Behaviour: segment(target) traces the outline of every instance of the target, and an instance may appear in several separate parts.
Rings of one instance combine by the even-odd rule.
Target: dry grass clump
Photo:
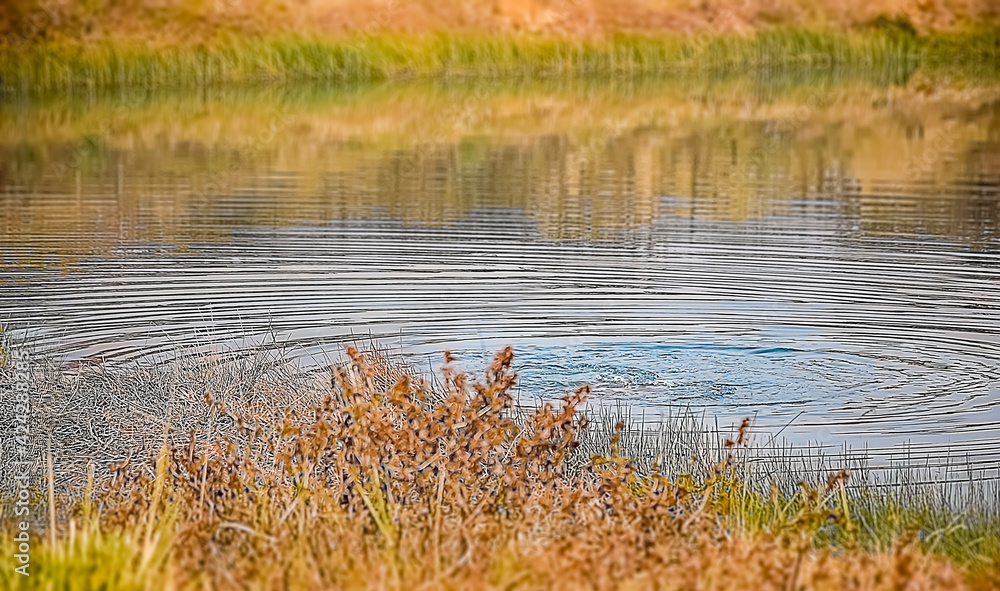
[[[746,445],[748,421],[706,474],[670,475],[656,461],[643,470],[621,450],[624,422],[612,427],[608,454],[588,454],[581,440],[590,420],[578,411],[588,393],[587,387],[532,412],[517,412],[512,394],[516,381],[510,348],[497,355],[482,382],[474,383],[447,363],[439,389],[405,375],[393,383],[382,380],[366,356],[349,349],[351,363],[337,370],[329,392],[312,408],[288,411],[279,423],[239,416],[224,438],[205,439],[198,429],[169,435],[155,460],[118,463],[94,507],[88,490],[53,544],[34,552],[32,584],[64,588],[623,588],[900,589],[963,588],[975,582],[945,558],[921,553],[914,539],[899,539],[883,552],[868,552],[853,541],[842,473],[818,488],[804,486],[788,499],[773,489],[764,506],[775,508],[765,529],[735,529],[729,517],[754,494],[738,479],[739,450]],[[6,587],[28,584],[4,572]],[[0,544],[7,552],[12,536],[4,535]]]

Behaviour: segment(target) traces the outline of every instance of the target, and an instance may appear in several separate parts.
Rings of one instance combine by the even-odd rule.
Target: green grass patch
[[[853,68],[880,71],[892,77],[904,77],[918,69],[950,71],[977,78],[997,78],[1000,67],[1000,27],[986,27],[972,31],[919,36],[905,31],[876,29],[851,33],[789,29],[761,32],[751,36],[711,35],[690,37],[617,35],[605,40],[580,40],[510,36],[473,36],[400,37],[387,35],[373,38],[337,39],[296,36],[218,38],[205,44],[152,47],[134,42],[41,42],[24,47],[0,46],[0,74],[6,92],[25,93],[60,92],[78,88],[149,87],[196,87],[241,83],[306,81],[358,82],[406,78],[505,78],[660,75],[673,73],[742,71],[798,68],[821,69]]]

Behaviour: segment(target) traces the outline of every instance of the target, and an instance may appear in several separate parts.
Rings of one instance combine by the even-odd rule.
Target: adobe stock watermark
[[[331,70],[339,70],[340,77],[349,77],[347,62],[366,62],[371,64],[372,48],[377,44],[380,34],[385,32],[399,15],[401,9],[404,5],[402,0],[386,0],[375,14],[364,23],[351,28],[344,37],[336,42],[338,49],[345,49],[354,57],[346,60],[341,65],[315,67],[302,62],[284,65],[284,72],[293,76],[299,76],[309,79],[331,77]],[[239,71],[245,68],[247,60],[256,65],[257,70],[264,76],[274,68],[266,55],[242,56],[238,63],[225,53],[216,53],[211,56],[219,71]],[[228,12],[239,12],[246,13],[253,10],[254,3],[243,0],[215,0],[215,11],[220,14]]]
[[[626,131],[636,126],[623,118],[614,119],[607,116],[601,124],[599,133],[584,144],[578,148],[578,164],[581,168],[597,164],[595,160],[602,149],[606,149],[609,143],[618,138],[622,137]],[[644,113],[639,116],[637,120],[641,121],[652,116],[652,109],[646,109]]]
[[[432,158],[434,154],[448,144],[452,132],[461,134],[468,132],[489,113],[487,102],[499,83],[499,80],[491,79],[485,84],[478,85],[474,91],[452,106],[442,111],[440,116],[436,118],[435,124],[429,138],[415,146],[412,152],[404,158],[398,171],[398,177],[405,179],[414,179],[420,176],[420,163]]]
[[[950,120],[941,128],[937,130],[929,137],[927,142],[921,151],[909,158],[906,164],[907,175],[912,178],[933,173],[940,160],[954,150],[957,143],[958,125],[955,121]]]
[[[32,537],[31,530],[31,492],[29,487],[32,469],[30,439],[31,435],[30,422],[31,411],[30,366],[28,357],[20,350],[1,350],[4,366],[12,369],[14,381],[13,395],[7,403],[13,405],[13,455],[7,459],[10,469],[8,473],[14,482],[12,488],[15,497],[13,514],[17,521],[14,530],[15,552],[12,557],[14,570],[18,575],[29,576]]]
[[[364,51],[366,43],[374,41],[379,33],[384,31],[395,17],[402,5],[402,0],[389,0],[383,8],[359,30],[360,38],[353,40],[351,46],[356,50]]]
[[[107,137],[123,129],[125,123],[134,112],[150,100],[151,88],[144,86],[138,86],[121,95],[114,101],[110,114],[102,118],[95,127],[83,134],[82,138],[68,147],[69,154],[64,158],[51,164],[49,168],[55,178],[61,182],[70,173],[79,169],[87,159],[96,155]]]
[[[235,176],[239,169],[254,161],[257,157],[259,151],[272,142],[277,135],[287,128],[290,117],[287,108],[283,106],[276,112],[271,115],[266,125],[259,130],[255,135],[245,140],[235,152],[231,154],[226,165],[223,169],[210,172],[207,179],[195,194],[200,198],[204,198],[214,195],[218,195],[231,188],[236,180]]]
[[[37,36],[48,28],[59,24],[68,0],[44,0],[28,14],[17,20],[13,25],[11,31],[7,33],[6,39],[10,47],[19,50],[30,44]]]
[[[577,0],[559,0],[556,5],[546,10],[541,19],[541,25],[544,27],[555,27],[559,22],[568,20],[572,13],[580,8]]]
[[[818,90],[812,90],[806,100],[797,105],[792,116],[778,121],[769,126],[770,131],[763,145],[754,149],[750,153],[728,178],[728,182],[724,186],[727,191],[735,190],[739,183],[748,179],[753,179],[766,168],[767,160],[782,149],[795,133],[814,117],[816,113],[829,105],[831,101],[830,97]]]

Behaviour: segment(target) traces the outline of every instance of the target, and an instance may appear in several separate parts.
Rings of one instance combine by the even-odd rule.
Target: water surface
[[[985,86],[927,92],[919,80],[814,79],[649,82],[393,85],[344,89],[294,88],[102,95],[10,101],[1,114],[0,312],[15,331],[27,331],[42,350],[74,364],[101,361],[114,365],[161,360],[191,348],[281,346],[309,367],[331,362],[347,342],[372,338],[432,367],[448,349],[469,369],[481,368],[498,347],[514,345],[524,400],[553,398],[589,382],[596,404],[625,404],[651,420],[668,409],[690,407],[726,425],[752,415],[760,429],[797,441],[868,448],[875,455],[963,456],[980,467],[996,466],[1000,405],[1000,92]]]

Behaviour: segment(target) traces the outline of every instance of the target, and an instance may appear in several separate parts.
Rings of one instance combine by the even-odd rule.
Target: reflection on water
[[[501,345],[515,344],[524,395],[548,397],[587,381],[600,404],[623,402],[652,414],[687,404],[723,420],[756,413],[760,426],[793,438],[868,445],[884,454],[906,441],[991,462],[1000,415],[1000,88],[929,89],[915,78],[896,85],[848,78],[816,81],[648,81],[631,85],[407,86],[128,98],[92,97],[11,105],[0,114],[3,195],[0,310],[16,328],[27,327],[42,347],[72,360],[102,358],[114,363],[164,358],[180,347],[217,343],[239,347],[271,338],[287,343],[304,365],[324,364],[354,335],[365,334],[419,356],[451,348],[473,369]]]
[[[83,257],[111,253],[125,242],[157,243],[183,248],[192,243],[227,240],[233,227],[358,218],[437,224],[456,221],[478,207],[516,208],[531,217],[546,238],[604,240],[647,225],[664,215],[742,222],[805,208],[838,208],[847,227],[869,235],[937,235],[980,247],[996,237],[1000,88],[926,91],[920,79],[901,87],[854,80],[827,80],[769,84],[740,80],[708,84],[677,81],[603,87],[584,84],[564,86],[396,86],[294,93],[274,90],[231,94],[119,95],[11,104],[0,113],[0,180],[4,188],[3,234],[17,247],[3,251],[3,265],[71,264]],[[661,210],[664,194],[686,198],[682,206]]]

